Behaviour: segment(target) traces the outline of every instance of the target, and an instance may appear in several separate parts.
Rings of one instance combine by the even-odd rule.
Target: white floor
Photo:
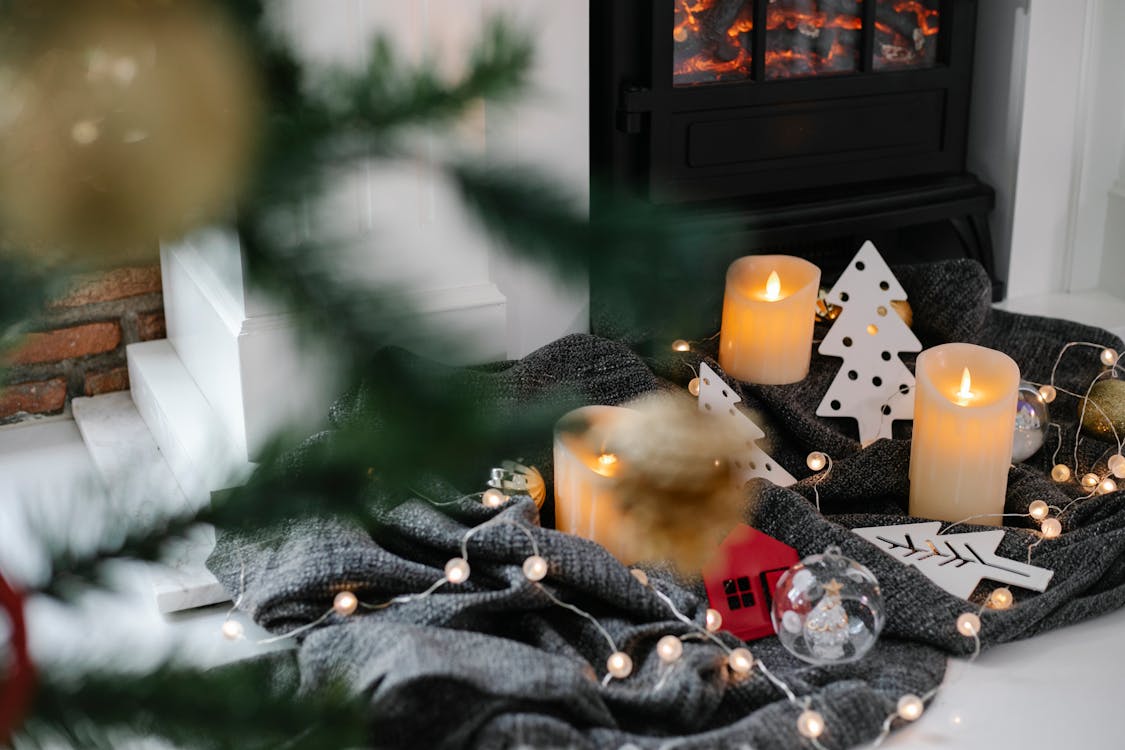
[[[1125,626],[1125,610],[1102,618],[987,652],[975,663],[951,662],[945,686],[920,721],[892,735],[883,747],[976,750],[1016,747],[1027,750],[1064,747],[1091,748],[1119,746],[1111,716],[1117,702],[1125,654],[1120,645]],[[171,657],[190,664],[210,666],[261,653],[266,648],[253,642],[268,635],[238,614],[249,638],[235,643],[221,638],[220,627],[228,612],[224,605],[171,616],[158,613],[149,572],[137,566],[122,566],[116,575],[117,593],[86,596],[73,610],[47,600],[32,601],[28,611],[34,658],[43,665],[109,664],[117,668],[144,668]],[[13,579],[34,581],[44,574],[43,564],[22,518],[22,511],[31,507],[49,528],[69,528],[76,533],[97,528],[90,494],[100,492],[93,464],[74,422],[65,420],[0,429],[0,568]]]

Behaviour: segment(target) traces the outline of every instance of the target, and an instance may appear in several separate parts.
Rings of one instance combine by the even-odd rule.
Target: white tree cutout
[[[700,388],[698,397],[700,410],[719,418],[731,420],[736,426],[744,442],[744,450],[739,457],[734,458],[734,466],[740,485],[754,478],[764,478],[779,486],[786,487],[793,485],[798,481],[776,461],[757,445],[757,441],[765,437],[765,433],[736,405],[742,400],[730,386],[726,383],[706,363],[701,363],[699,372]]]
[[[892,438],[892,421],[913,419],[915,377],[898,357],[899,353],[920,352],[923,346],[892,306],[892,301],[907,300],[907,295],[873,244],[869,240],[862,247],[827,296],[828,303],[842,307],[842,311],[818,348],[820,354],[841,357],[845,362],[829,387],[816,412],[818,416],[854,418],[858,423],[860,442],[865,447],[881,438]]]
[[[854,533],[874,544],[904,564],[915,567],[943,589],[956,596],[968,599],[983,578],[1040,592],[1045,591],[1054,572],[997,556],[995,551],[1006,533],[1001,529],[979,532],[973,532],[939,535],[942,522],[921,522],[911,524],[853,529]]]

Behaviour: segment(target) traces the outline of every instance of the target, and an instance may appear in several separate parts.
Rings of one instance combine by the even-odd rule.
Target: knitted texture
[[[662,746],[671,738],[684,748],[789,748],[802,746],[794,728],[797,710],[758,672],[742,680],[731,678],[716,645],[688,639],[680,662],[664,667],[654,652],[660,636],[690,631],[655,594],[597,544],[540,527],[534,504],[526,497],[493,511],[440,484],[425,489],[433,503],[414,498],[393,507],[372,494],[372,532],[331,519],[309,519],[254,537],[222,536],[209,566],[246,611],[267,629],[280,634],[322,617],[338,590],[353,590],[367,605],[426,589],[443,576],[444,561],[461,554],[461,540],[470,528],[494,518],[467,542],[472,577],[461,586],[444,585],[429,597],[341,618],[333,615],[302,638],[298,658],[303,686],[311,688],[342,676],[357,692],[371,696],[371,746],[457,748]],[[790,386],[735,385],[768,434],[770,453],[797,477],[805,476],[804,459],[810,450],[825,450],[836,462],[830,476],[818,484],[823,514],[815,510],[811,477],[786,490],[757,481],[748,496],[747,520],[808,556],[834,544],[870,568],[880,580],[889,615],[876,648],[855,664],[812,668],[788,655],[774,637],[749,644],[755,655],[826,717],[825,748],[844,748],[873,738],[902,693],[922,694],[941,682],[946,654],[967,654],[974,644],[956,632],[956,616],[980,607],[957,598],[850,532],[850,528],[908,522],[909,422],[895,436],[860,450],[853,421],[820,419],[813,413],[842,361],[814,354],[809,378]],[[984,647],[1085,619],[1125,604],[1125,511],[1120,493],[1081,500],[1064,517],[1064,535],[1034,547],[1031,562],[1056,571],[1048,591],[1040,594],[1015,589],[1016,605],[1009,611],[982,613]],[[895,268],[914,308],[915,332],[927,347],[952,340],[977,343],[1009,353],[1028,379],[1044,383],[1065,342],[1088,341],[1121,349],[1121,341],[1103,331],[1062,321],[992,311],[988,276],[972,261]],[[702,354],[678,355],[647,365],[622,345],[588,336],[570,336],[514,363],[476,370],[449,371],[450,388],[499,383],[509,398],[497,408],[515,408],[562,383],[593,403],[617,404],[673,381],[681,385]],[[1006,512],[1023,513],[1035,498],[1061,507],[1082,494],[1075,484],[1057,485],[1045,476],[1061,438],[1061,456],[1071,456],[1076,432],[1076,400],[1062,395],[1050,406],[1062,437],[1052,431],[1042,452],[1010,472]],[[632,677],[602,685],[610,644],[591,622],[554,604],[519,567],[532,552],[529,533],[551,568],[541,587],[591,613],[636,664]],[[699,581],[680,581],[659,568],[647,568],[653,587],[667,595],[684,614],[702,625],[707,603]],[[1101,369],[1094,351],[1071,350],[1058,369],[1058,385],[1080,392]],[[1026,519],[1010,522],[998,554],[1023,561],[1037,536]],[[1103,470],[1108,444],[1085,439],[1078,450],[1083,470]],[[526,451],[550,480],[550,435]],[[336,423],[348,420],[359,393],[333,410]],[[974,597],[980,602],[992,587],[985,583]]]

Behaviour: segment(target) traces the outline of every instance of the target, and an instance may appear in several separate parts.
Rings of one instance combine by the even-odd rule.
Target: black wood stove
[[[703,214],[733,218],[745,229],[739,253],[782,250],[818,261],[829,281],[866,239],[873,239],[892,263],[966,256],[979,259],[993,276],[997,298],[1003,297],[1003,283],[997,279],[987,218],[994,201],[994,191],[965,170],[977,0],[600,0],[591,3],[591,112],[592,166],[595,179],[636,191],[654,203],[688,206]]]

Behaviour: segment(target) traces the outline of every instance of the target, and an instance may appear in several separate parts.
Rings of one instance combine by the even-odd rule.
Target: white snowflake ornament
[[[892,306],[892,302],[905,300],[907,295],[873,244],[867,241],[825,298],[831,303],[841,307],[842,311],[820,345],[818,353],[843,358],[844,362],[817,409],[817,416],[854,418],[858,423],[860,442],[865,447],[881,438],[891,438],[893,421],[914,419],[914,376],[899,358],[900,353],[921,351],[922,345]]]

